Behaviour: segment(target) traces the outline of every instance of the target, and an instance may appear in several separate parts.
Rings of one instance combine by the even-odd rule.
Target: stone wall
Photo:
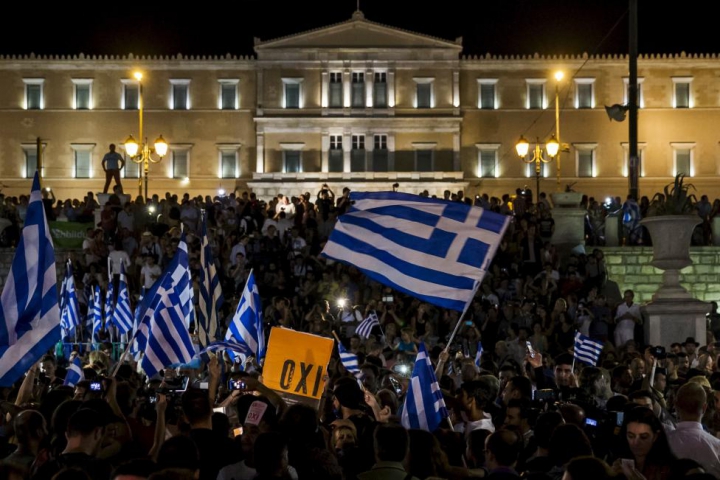
[[[651,265],[652,255],[652,247],[603,247],[609,278],[618,284],[620,290],[631,289],[635,292],[635,300],[639,303],[644,303],[651,300],[653,294],[662,283],[662,272]],[[693,264],[681,270],[681,284],[697,299],[707,301],[716,301],[720,303],[720,247],[690,247],[690,254]]]

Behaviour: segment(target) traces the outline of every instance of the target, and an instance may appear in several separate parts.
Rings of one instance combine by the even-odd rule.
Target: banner
[[[53,241],[55,247],[77,249],[81,249],[88,228],[92,228],[93,224],[91,223],[63,222],[59,222],[49,222],[49,225]]]
[[[263,384],[275,391],[290,405],[300,402],[318,408],[325,388],[324,378],[327,374],[327,367],[331,357],[334,344],[334,340],[329,338],[321,337],[284,328],[272,328],[269,339],[267,351],[263,368]]]

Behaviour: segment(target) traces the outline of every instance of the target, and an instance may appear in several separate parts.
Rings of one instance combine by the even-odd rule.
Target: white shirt
[[[484,418],[477,421],[466,421],[461,423],[457,423],[454,427],[454,431],[460,433],[464,433],[465,437],[469,437],[471,431],[483,429],[491,432],[495,432],[495,427],[492,421],[492,418],[490,414],[484,412]],[[466,418],[464,412],[462,415],[464,420]]]
[[[143,283],[143,286],[147,289],[151,288],[153,284],[162,273],[162,269],[156,264],[151,267],[147,264],[142,267],[141,271],[141,275]]]
[[[678,458],[689,458],[698,462],[708,474],[709,473],[720,479],[720,440],[703,430],[701,423],[693,421],[682,421],[677,424],[675,431],[669,432],[667,434],[669,444],[672,451]]]
[[[128,255],[125,251],[121,250],[114,250],[109,253],[109,257],[111,265],[112,273],[114,275],[120,275],[121,271],[121,265],[124,264],[126,274],[131,263]]]

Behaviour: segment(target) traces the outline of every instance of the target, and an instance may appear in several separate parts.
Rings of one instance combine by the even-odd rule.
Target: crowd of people
[[[337,195],[325,184],[319,192],[292,198],[280,195],[266,203],[247,193],[210,198],[170,195],[122,203],[116,194],[102,207],[100,224],[89,223],[82,251],[71,255],[81,311],[86,312],[88,287],[107,284],[124,264],[134,299],[155,281],[172,258],[183,231],[187,237],[193,281],[198,279],[203,214],[224,293],[218,339],[232,320],[247,277],[253,270],[262,299],[266,328],[283,327],[339,339],[359,359],[361,382],[347,371],[335,352],[327,370],[325,392],[318,408],[301,403],[291,404],[263,384],[261,365],[253,357],[240,364],[221,354],[199,368],[167,369],[162,376],[145,377],[130,355],[121,365],[111,349],[111,333],[103,329],[98,348],[82,348],[90,332],[63,340],[75,344],[71,350],[49,352],[12,388],[1,389],[0,478],[52,480],[190,479],[211,480],[292,479],[511,479],[705,479],[720,478],[720,341],[720,317],[716,305],[709,316],[706,345],[687,337],[667,348],[645,344],[642,314],[630,290],[621,296],[608,280],[601,249],[561,259],[550,241],[554,227],[547,197],[535,201],[523,191],[513,199],[467,198],[461,193],[445,192],[445,200],[475,204],[513,217],[490,268],[466,314],[433,306],[371,281],[352,266],[330,262],[319,255],[337,220],[352,206],[348,189]],[[400,418],[419,343],[425,343],[450,415],[435,432],[402,428]],[[46,191],[46,216],[86,221],[97,206],[93,196],[59,205]],[[603,344],[602,354],[594,367],[573,359],[576,331]],[[2,214],[21,223],[27,199],[5,199]],[[74,360],[81,358],[84,379],[72,387],[63,384]],[[357,335],[356,327],[373,312],[380,321],[367,339]],[[448,339],[459,322],[458,334],[449,346]]]

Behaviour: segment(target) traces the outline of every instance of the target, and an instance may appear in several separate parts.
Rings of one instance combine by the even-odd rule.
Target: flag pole
[[[473,295],[466,305],[447,343],[445,350],[446,354],[448,352],[453,341],[459,329],[460,325],[461,325],[468,310],[474,299],[476,293],[480,286],[480,282],[477,282],[473,291]]]
[[[115,377],[120,367],[125,360],[130,350],[130,347],[135,338],[139,328],[135,330],[131,339],[128,343],[116,365],[110,377]]]

